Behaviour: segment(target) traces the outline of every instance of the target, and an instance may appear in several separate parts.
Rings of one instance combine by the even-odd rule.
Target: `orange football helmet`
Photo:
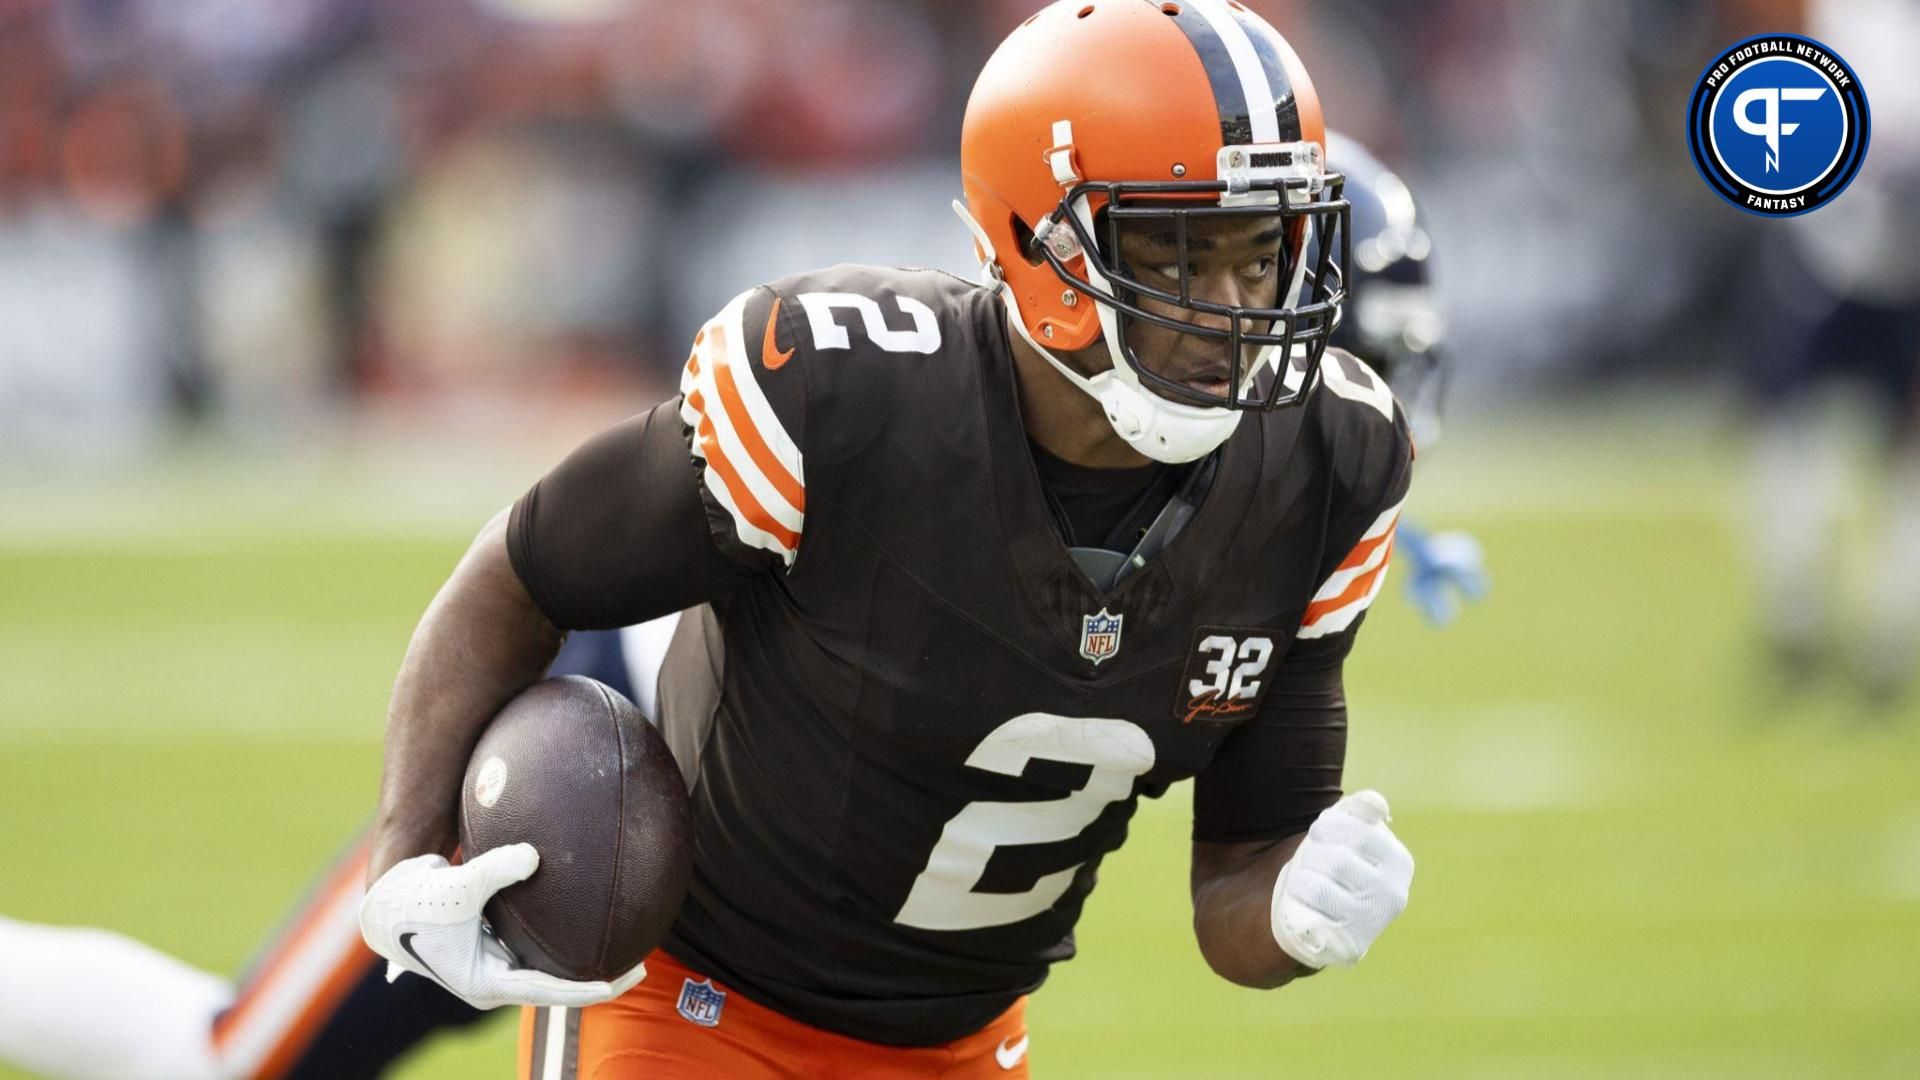
[[[1060,0],[1030,17],[1005,40],[983,68],[966,108],[961,155],[967,218],[988,274],[1003,284],[1020,332],[1071,379],[1102,402],[1120,434],[1151,458],[1192,461],[1225,440],[1244,410],[1298,404],[1317,382],[1318,360],[1341,312],[1347,229],[1339,176],[1325,171],[1325,126],[1311,81],[1291,47],[1268,23],[1233,0]],[[1176,237],[1184,257],[1190,221],[1226,217],[1281,220],[1281,288],[1277,307],[1239,307],[1195,298],[1182,256],[1178,291],[1141,281],[1117,256],[1121,222],[1152,219]],[[1228,343],[1233,365],[1226,392],[1213,394],[1156,373],[1127,346],[1124,330],[1133,319]],[[1114,370],[1087,380],[1064,366],[1051,352],[1084,348],[1105,335]],[[1198,322],[1145,310],[1141,298],[1216,317]]]

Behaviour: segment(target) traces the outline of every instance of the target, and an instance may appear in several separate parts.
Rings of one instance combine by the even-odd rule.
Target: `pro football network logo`
[[[1690,101],[1688,115],[1689,146],[1696,167],[1714,192],[1741,209],[1763,216],[1788,217],[1810,212],[1837,197],[1857,175],[1867,153],[1871,120],[1864,90],[1847,62],[1820,42],[1795,34],[1768,34],[1738,42],[1707,64]]]
[[[1079,655],[1097,665],[1116,654],[1120,643],[1123,615],[1113,614],[1103,607],[1099,613],[1084,616]]]
[[[713,1027],[719,1024],[727,996],[727,992],[716,989],[710,979],[695,980],[689,977],[685,979],[677,1005],[677,1011],[684,1018],[691,1022],[702,1026]]]

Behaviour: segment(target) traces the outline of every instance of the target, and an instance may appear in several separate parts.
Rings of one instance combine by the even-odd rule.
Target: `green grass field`
[[[1409,910],[1362,965],[1271,994],[1236,989],[1210,975],[1190,940],[1185,885],[1185,789],[1141,810],[1130,845],[1108,862],[1081,927],[1081,958],[1059,968],[1031,1008],[1038,1076],[1775,1077],[1920,1075],[1920,715],[1871,715],[1836,681],[1813,695],[1786,698],[1754,655],[1741,547],[1738,452],[1679,419],[1623,428],[1616,413],[1463,430],[1423,468],[1411,513],[1433,526],[1471,528],[1486,544],[1496,595],[1447,633],[1429,631],[1395,595],[1380,602],[1348,678],[1354,718],[1348,785],[1382,788],[1420,865]],[[375,793],[384,697],[413,621],[479,521],[523,486],[533,470],[475,470],[456,489],[399,483],[365,463],[230,477],[185,461],[74,498],[17,477],[1,485],[0,632],[0,912],[19,918],[116,927],[218,972],[238,969],[322,863],[366,817]],[[400,1072],[408,1080],[511,1075],[511,1024],[436,1044]]]

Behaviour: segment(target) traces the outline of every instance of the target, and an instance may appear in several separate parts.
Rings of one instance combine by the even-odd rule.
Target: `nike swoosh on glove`
[[[1272,931],[1283,950],[1301,964],[1316,968],[1330,966],[1351,967],[1359,961],[1390,922],[1405,910],[1415,864],[1409,851],[1387,826],[1390,816],[1387,800],[1376,791],[1364,790],[1347,796],[1319,815],[1291,859],[1283,867],[1276,882],[1271,909]]]
[[[484,904],[500,889],[528,878],[538,867],[539,855],[529,843],[497,847],[457,866],[438,855],[417,856],[395,864],[374,883],[361,903],[359,915],[363,937],[374,951],[389,961],[387,976],[390,983],[406,970],[430,979],[478,1010],[508,1005],[583,1007],[618,998],[645,977],[643,963],[614,981],[570,981],[535,969],[517,967],[509,951],[495,939],[482,920]]]

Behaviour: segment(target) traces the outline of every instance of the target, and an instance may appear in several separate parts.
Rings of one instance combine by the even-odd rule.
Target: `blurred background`
[[[1404,175],[1427,217],[1453,368],[1445,445],[1423,456],[1410,514],[1480,538],[1494,592],[1440,632],[1402,604],[1380,604],[1349,679],[1355,719],[1348,785],[1385,789],[1422,868],[1411,910],[1364,967],[1270,996],[1235,989],[1208,975],[1187,932],[1184,792],[1147,807],[1087,909],[1080,950],[1035,1001],[1033,1054],[1041,1075],[1705,1076],[1920,1076],[1920,699],[1910,693],[1920,606],[1920,398],[1920,76],[1920,0],[1363,0],[1247,0],[1287,35],[1312,71],[1329,118]],[[0,0],[0,824],[0,915],[125,930],[213,971],[234,972],[373,806],[385,696],[412,624],[476,528],[577,440],[669,394],[695,328],[742,287],[838,260],[974,269],[954,216],[959,124],[973,73],[1035,0],[408,0]],[[1860,178],[1833,206],[1790,222],[1745,215],[1712,195],[1686,157],[1684,103],[1708,58],[1742,36],[1809,32],[1852,63],[1873,106],[1872,146]],[[435,1044],[403,1076],[507,1075],[511,1024]]]

